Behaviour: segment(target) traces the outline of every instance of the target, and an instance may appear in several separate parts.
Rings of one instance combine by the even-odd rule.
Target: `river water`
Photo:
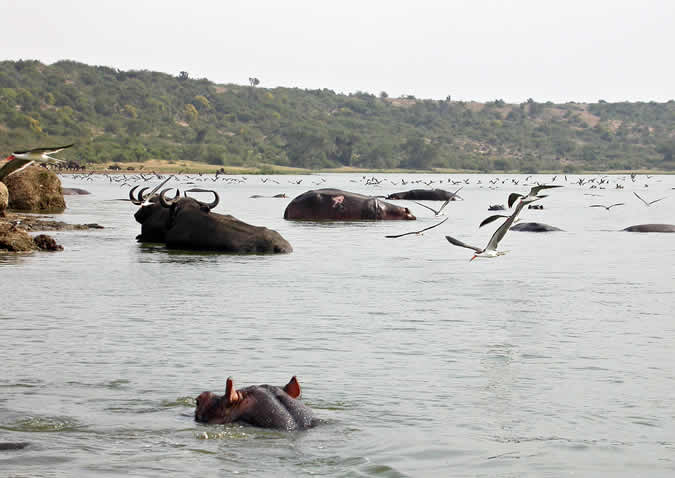
[[[582,476],[675,476],[675,297],[675,234],[643,234],[618,231],[636,223],[675,223],[675,176],[608,176],[609,183],[576,185],[579,176],[557,177],[542,210],[524,210],[522,219],[555,225],[565,231],[542,234],[509,231],[500,247],[509,253],[499,258],[469,261],[473,251],[449,245],[444,234],[484,247],[497,224],[477,229],[490,204],[504,204],[509,192],[527,192],[524,182],[551,182],[552,176],[515,176],[473,175],[374,175],[381,184],[368,184],[372,175],[316,175],[308,176],[237,176],[238,182],[197,175],[178,177],[169,184],[217,189],[222,199],[215,210],[279,231],[295,248],[291,255],[241,256],[176,252],[134,242],[141,226],[132,219],[136,207],[123,200],[129,187],[106,177],[61,176],[63,186],[88,189],[92,195],[66,197],[68,209],[55,218],[71,223],[100,223],[105,229],[53,233],[64,252],[0,256],[1,309],[0,442],[29,442],[24,450],[0,451],[0,476],[408,476],[535,477]],[[450,178],[463,184],[462,200],[447,205],[447,223],[424,234],[386,240],[384,236],[417,230],[440,221],[430,211],[406,200],[418,221],[316,223],[283,221],[283,210],[293,197],[312,188],[333,187],[375,195],[431,186],[455,191]],[[322,423],[304,432],[278,432],[237,425],[204,425],[193,422],[194,398],[204,389],[222,393],[229,375],[238,387],[264,383],[283,385],[295,374],[303,387],[303,398]],[[288,199],[250,198],[252,194],[269,195],[287,193]],[[649,200],[667,198],[646,208],[632,192]],[[626,203],[607,211],[590,204]]]

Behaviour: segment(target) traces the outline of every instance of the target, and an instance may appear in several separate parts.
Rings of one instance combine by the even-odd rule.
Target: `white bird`
[[[73,146],[73,143],[65,146],[32,149],[23,151],[16,151],[6,158],[6,164],[0,170],[0,180],[27,167],[34,162],[53,164],[57,164],[65,161],[48,156],[56,153]]]
[[[536,196],[532,198],[528,196],[518,203],[513,213],[507,219],[493,234],[490,240],[485,248],[481,248],[466,244],[450,236],[446,236],[447,241],[454,245],[471,249],[476,252],[470,260],[471,261],[478,257],[482,257],[493,258],[499,256],[504,255],[506,251],[497,251],[498,244],[504,237],[506,233],[513,224],[524,206],[541,198]],[[481,223],[481,226],[486,224],[500,217],[507,217],[502,215],[495,215],[488,218]]]
[[[508,198],[508,207],[511,208],[514,202],[519,198],[523,198],[523,200],[534,198],[543,198],[547,196],[538,196],[538,193],[542,190],[546,189],[564,187],[561,185],[539,185],[531,188],[530,192],[525,196],[518,193],[511,193]]]
[[[649,201],[647,201],[641,197],[635,192],[634,191],[634,195],[643,202],[646,206],[650,206],[652,204],[662,200],[666,198],[662,198],[655,200],[647,202]]]
[[[447,205],[449,204],[450,200],[451,199],[447,199],[441,206],[438,210],[435,209],[429,206],[419,202],[415,201],[413,201],[413,202],[434,212],[435,216],[439,216]]]

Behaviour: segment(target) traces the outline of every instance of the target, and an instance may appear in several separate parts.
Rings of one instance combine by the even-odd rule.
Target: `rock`
[[[48,235],[44,234],[40,234],[33,239],[35,244],[37,248],[41,250],[52,251],[63,251],[63,246],[57,244],[54,238]]]
[[[1,182],[0,183],[0,217],[4,217],[5,215],[5,210],[6,210],[8,206],[9,196],[8,190],[5,184]]]
[[[24,252],[36,250],[36,245],[31,236],[24,230],[15,226],[9,222],[0,222],[0,250],[12,252]]]
[[[35,212],[62,212],[66,206],[59,178],[54,172],[42,167],[30,166],[23,170],[4,178],[9,194],[9,200],[8,207],[15,210]]]

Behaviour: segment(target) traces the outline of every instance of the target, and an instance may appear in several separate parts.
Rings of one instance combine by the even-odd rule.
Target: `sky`
[[[391,0],[387,1],[351,0],[211,0],[119,0],[102,2],[87,0],[0,0],[0,60],[35,59],[48,64],[65,59],[128,70],[142,69],[176,74],[186,70],[192,78],[205,78],[218,83],[248,84],[248,77],[260,78],[260,87],[328,88],[342,94],[361,91],[378,95],[384,91],[391,97],[410,95],[421,98],[486,102],[499,99],[517,104],[531,98],[538,102],[661,101],[675,100],[675,0],[513,0]]]

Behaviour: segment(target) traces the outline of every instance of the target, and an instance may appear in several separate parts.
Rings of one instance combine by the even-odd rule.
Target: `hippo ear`
[[[234,388],[233,381],[231,377],[228,377],[227,381],[226,382],[226,386],[225,397],[228,403],[235,402],[238,400],[239,396],[235,389]]]
[[[293,398],[298,398],[301,394],[301,390],[300,385],[295,376],[293,376],[287,385],[283,389],[287,394]]]

